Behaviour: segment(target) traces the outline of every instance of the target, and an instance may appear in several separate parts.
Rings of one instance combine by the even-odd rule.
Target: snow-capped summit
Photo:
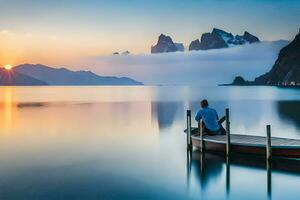
[[[212,32],[210,33],[206,33],[202,34],[200,42],[199,39],[198,39],[190,43],[189,50],[206,50],[211,49],[226,48],[232,46],[238,45],[242,45],[247,43],[251,43],[260,42],[260,40],[255,36],[246,31],[245,30],[244,35],[236,35],[234,36],[233,34],[220,29],[214,28]]]

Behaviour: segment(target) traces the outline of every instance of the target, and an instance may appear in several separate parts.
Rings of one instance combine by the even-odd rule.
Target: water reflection
[[[278,101],[277,104],[277,110],[278,114],[282,120],[289,122],[291,122],[300,132],[300,101]]]
[[[181,132],[185,127],[185,111],[190,107],[194,113],[199,107],[199,101],[203,96],[207,96],[212,106],[222,115],[226,106],[231,108],[233,132],[259,133],[260,127],[264,134],[266,119],[275,124],[274,133],[282,134],[282,130],[286,130],[286,124],[292,128],[287,131],[292,137],[297,134],[294,128],[299,123],[297,113],[290,114],[297,109],[298,103],[285,102],[283,107],[274,100],[255,99],[253,93],[250,100],[227,95],[226,88],[221,88],[221,92],[216,88],[208,89],[190,88],[187,96],[175,87],[170,91],[166,91],[170,88],[150,87],[127,88],[119,87],[52,87],[42,88],[0,87],[0,164],[0,199],[11,199],[15,196],[30,199],[46,196],[50,199],[59,199],[55,194],[67,199],[69,192],[84,197],[103,197],[103,199],[116,199],[120,198],[135,199],[200,199],[201,195],[208,199],[224,199],[227,193],[228,199],[239,200],[253,195],[254,199],[266,199],[267,190],[274,197],[278,190],[282,196],[281,187],[298,198],[299,173],[299,162],[284,161],[272,162],[272,169],[267,173],[265,161],[245,158],[227,160],[222,156],[207,153],[203,155],[198,152],[185,152],[185,135]],[[251,189],[239,193],[241,186]],[[244,96],[249,93],[239,88]],[[288,186],[285,182],[293,183]]]
[[[271,199],[272,197],[272,162],[268,161],[266,161],[267,177],[267,190],[268,198]]]
[[[104,154],[112,147],[116,145],[129,151],[129,149],[140,148],[145,152],[149,149],[157,149],[159,144],[159,137],[157,123],[151,123],[151,102],[145,102],[83,103],[61,102],[44,103],[36,102],[15,102],[10,99],[13,94],[13,89],[7,88],[0,102],[0,143],[3,150],[0,155],[1,161],[9,160],[9,164],[20,165],[33,164],[33,163],[42,165],[46,163],[52,164],[61,163],[65,164],[70,162],[79,161],[86,158],[98,157],[100,153]],[[136,146],[132,145],[133,141],[136,141]],[[109,151],[117,151],[117,149],[113,149]],[[33,160],[31,155],[35,155]]]
[[[226,157],[226,193],[228,197],[230,193],[230,157]]]
[[[157,121],[160,130],[161,129],[166,129],[171,127],[176,117],[179,116],[178,114],[179,109],[183,110],[183,103],[181,102],[152,102],[151,105],[152,111],[152,115]]]
[[[31,102],[27,103],[18,103],[17,106],[19,108],[27,108],[34,107],[32,108],[37,107],[37,108],[47,106],[47,104],[45,103],[34,102],[30,103]]]
[[[5,87],[4,92],[3,99],[0,99],[0,113],[3,109],[3,117],[2,115],[3,123],[3,129],[7,131],[11,130],[13,123],[13,115],[14,113],[12,105],[12,98],[13,88],[11,87]],[[4,106],[1,106],[2,105]]]
[[[264,157],[260,157],[236,154],[230,157],[230,158],[218,153],[206,152],[202,153],[201,151],[195,150],[196,151],[187,150],[187,177],[188,185],[190,185],[191,177],[195,177],[197,181],[200,186],[202,191],[208,190],[207,188],[210,182],[212,182],[214,186],[217,180],[222,178],[223,174],[226,176],[223,187],[229,199],[231,191],[231,171],[236,169],[231,169],[232,167],[237,168],[235,167],[242,168],[252,170],[252,169],[259,170],[265,173],[266,178],[265,180],[265,184],[261,183],[256,183],[260,185],[260,186],[265,185],[265,192],[269,199],[272,199],[272,173],[281,174],[291,174],[295,175],[300,176],[300,160],[296,159],[273,158],[270,162],[266,161]]]
[[[222,173],[223,169],[223,164],[224,164],[220,158],[220,157],[213,155],[215,154],[202,153],[199,151],[192,151],[194,152],[190,152],[191,156],[191,160],[190,165],[191,171],[190,175],[192,172],[194,177],[195,176],[199,182],[200,186],[201,186],[202,190],[205,190],[210,181],[214,181],[213,180],[218,178]]]

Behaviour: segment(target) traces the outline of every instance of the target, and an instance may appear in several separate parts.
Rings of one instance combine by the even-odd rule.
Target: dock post
[[[191,137],[191,110],[187,110],[187,148],[190,149],[192,148]]]
[[[226,155],[229,156],[230,154],[230,143],[231,145],[230,138],[230,125],[229,112],[229,108],[226,108],[225,112],[226,122]]]
[[[266,157],[268,161],[271,160],[272,155],[271,140],[271,127],[272,126],[268,125],[266,127],[267,134],[266,141]]]
[[[204,146],[203,133],[203,124],[201,119],[198,123],[198,131],[200,138],[200,144],[201,152],[205,151],[204,150]]]

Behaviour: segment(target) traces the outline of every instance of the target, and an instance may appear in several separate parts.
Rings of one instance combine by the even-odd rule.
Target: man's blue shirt
[[[216,131],[220,129],[220,125],[218,123],[218,115],[215,109],[214,109],[207,107],[208,108],[204,108],[198,111],[195,118],[196,121],[200,121],[202,119],[207,129],[208,129],[212,131]]]

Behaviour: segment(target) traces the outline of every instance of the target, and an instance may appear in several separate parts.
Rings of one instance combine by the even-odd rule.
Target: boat
[[[185,131],[187,134],[187,143],[188,147],[194,147],[201,150],[219,152],[226,153],[227,155],[236,153],[241,154],[251,154],[253,155],[266,156],[268,160],[272,157],[300,158],[300,140],[296,139],[292,139],[275,137],[271,137],[271,132],[270,125],[267,126],[267,137],[254,135],[242,134],[231,134],[230,131],[229,113],[229,109],[226,109],[225,114],[226,115],[219,120],[220,124],[226,121],[226,135],[209,135],[205,133],[201,133],[197,127],[191,127],[191,112],[192,111],[188,110],[187,115],[187,128]],[[198,127],[201,127],[202,122],[198,123]]]
[[[248,154],[253,154],[257,155],[266,156],[266,137],[260,136],[249,135],[239,134],[231,134],[230,137],[231,142],[230,145],[230,149],[231,153]],[[272,137],[271,142],[272,156],[279,157],[300,158],[300,140],[290,139],[284,138]],[[226,153],[226,135],[217,135],[213,136],[207,135],[203,135],[203,141],[204,149],[210,151],[222,152]],[[198,135],[192,135],[191,137],[192,145],[197,148],[201,150],[201,137]]]

